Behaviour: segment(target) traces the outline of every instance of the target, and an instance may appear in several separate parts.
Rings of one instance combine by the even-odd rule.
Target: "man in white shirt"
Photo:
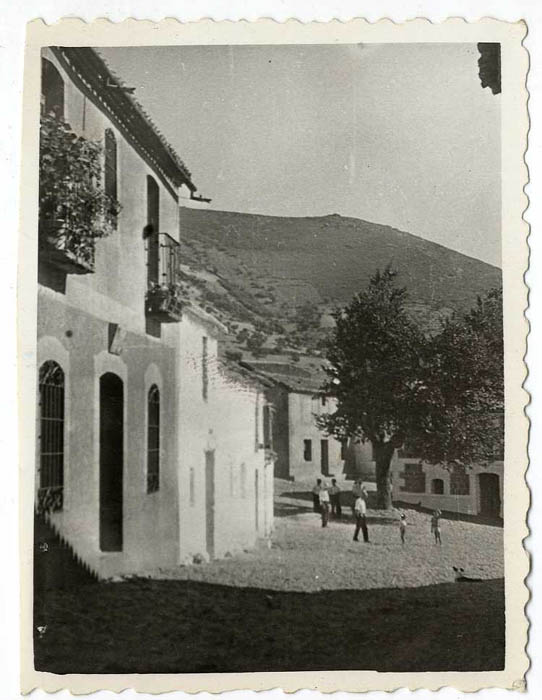
[[[315,513],[319,513],[321,509],[320,506],[320,500],[319,495],[322,488],[322,480],[317,478],[316,485],[312,488],[313,505],[313,509]]]
[[[328,521],[329,519],[330,501],[329,493],[326,484],[324,484],[321,489],[319,493],[319,499],[322,518],[322,527],[327,527]]]
[[[354,509],[356,520],[356,526],[353,541],[359,541],[358,537],[361,529],[363,537],[364,542],[369,542],[369,538],[366,517],[366,512],[367,508],[365,499],[361,496],[358,496],[354,505]]]

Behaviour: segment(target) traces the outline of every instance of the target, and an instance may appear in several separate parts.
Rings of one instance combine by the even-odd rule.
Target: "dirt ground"
[[[310,494],[277,482],[276,529],[269,546],[264,541],[254,552],[245,552],[213,563],[180,567],[117,583],[101,582],[63,590],[47,590],[35,598],[35,669],[60,673],[189,673],[369,669],[381,671],[494,670],[504,667],[504,595],[501,528],[469,522],[442,521],[443,547],[432,544],[428,514],[408,510],[407,544],[400,543],[396,514],[369,511],[370,544],[352,542],[353,524],[346,508],[345,519],[322,529],[319,516],[311,512]],[[452,565],[464,567],[468,573],[487,580],[453,583]]]
[[[343,507],[342,521],[330,520],[328,528],[322,528],[320,515],[313,513],[309,494],[302,486],[276,480],[275,531],[269,542],[260,543],[259,548],[210,563],[149,572],[155,578],[197,581],[235,586],[246,586],[277,590],[310,592],[323,590],[414,587],[454,581],[453,566],[462,567],[469,576],[484,579],[495,579],[504,576],[502,528],[477,523],[442,519],[442,546],[436,545],[430,531],[430,515],[413,509],[404,510],[407,517],[406,544],[401,544],[399,530],[399,511],[385,512],[368,509],[367,515],[370,543],[353,542],[354,524],[350,507]]]

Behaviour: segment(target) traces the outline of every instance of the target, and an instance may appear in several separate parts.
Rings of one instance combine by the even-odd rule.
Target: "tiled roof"
[[[185,185],[194,193],[197,189],[191,180],[191,174],[184,163],[144,109],[134,97],[125,90],[123,81],[114,74],[97,51],[89,47],[50,47],[54,54],[72,74],[79,88],[94,97],[99,108],[110,116],[118,128],[140,153],[161,176],[167,178],[176,186]]]
[[[243,362],[243,365],[275,384],[280,384],[286,387],[289,391],[303,393],[317,394],[321,393],[321,387],[325,379],[325,374],[321,371],[308,371],[290,363],[278,363],[255,361]]]
[[[219,369],[223,375],[238,383],[245,384],[260,389],[270,388],[273,384],[270,380],[256,372],[252,371],[239,363],[222,357],[219,361]]]

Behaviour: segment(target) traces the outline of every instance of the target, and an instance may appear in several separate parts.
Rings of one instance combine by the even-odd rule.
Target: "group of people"
[[[318,477],[316,484],[312,490],[313,500],[313,511],[321,514],[322,523],[322,527],[327,527],[330,517],[338,519],[342,518],[341,498],[341,490],[337,484],[336,479],[332,478],[330,488]],[[362,532],[364,542],[369,542],[369,537],[366,517],[368,493],[361,480],[356,480],[352,488],[353,502],[353,511],[356,522],[356,527],[354,537],[354,541],[359,541],[359,533]]]
[[[313,502],[313,510],[321,515],[322,527],[327,527],[330,517],[339,520],[342,516],[342,511],[340,497],[341,491],[334,477],[329,488],[322,479],[318,478],[312,490]],[[367,507],[368,493],[362,481],[359,479],[354,482],[352,489],[353,503],[352,509],[355,519],[354,541],[359,541],[359,534],[362,533],[364,543],[369,541],[369,535],[367,523]],[[431,531],[437,544],[442,545],[440,522],[442,512],[437,508],[433,513],[431,519]],[[399,530],[401,542],[403,546],[406,540],[407,522],[406,514],[401,511],[399,519]]]

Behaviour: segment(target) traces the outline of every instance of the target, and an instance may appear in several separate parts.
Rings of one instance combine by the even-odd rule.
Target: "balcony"
[[[180,244],[166,233],[152,233],[147,240],[148,289],[145,301],[145,311],[147,316],[162,323],[179,322],[182,318],[182,309],[184,305],[180,275]]]
[[[83,237],[77,234],[70,232],[68,222],[59,220],[47,220],[39,223],[39,261],[57,269],[66,274],[86,274],[93,273],[95,269],[95,239]]]

